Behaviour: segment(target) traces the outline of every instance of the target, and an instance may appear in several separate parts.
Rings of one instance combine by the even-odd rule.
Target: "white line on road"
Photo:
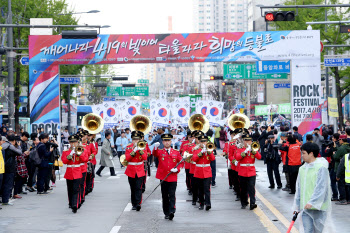
[[[226,174],[228,169],[226,168],[219,168],[218,171],[221,172],[225,173],[226,171]]]
[[[111,229],[110,233],[118,233],[121,227],[122,226],[115,226]]]
[[[217,171],[216,176],[220,177],[224,176],[219,172],[218,173]]]
[[[129,211],[131,211],[132,207],[132,204],[130,203],[128,203],[124,210],[124,212]]]
[[[121,177],[118,176],[111,176],[106,179],[117,179]]]

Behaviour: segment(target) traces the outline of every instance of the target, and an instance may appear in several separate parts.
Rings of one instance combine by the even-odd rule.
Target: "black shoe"
[[[345,200],[339,200],[341,201],[334,203],[337,205],[347,205],[347,201]]]
[[[20,193],[26,195],[28,193],[24,191],[23,191]]]
[[[169,219],[169,215],[165,215],[164,219],[165,217],[165,219]]]
[[[241,209],[246,209],[247,205],[243,205],[242,204]]]
[[[136,211],[140,211],[141,210],[141,206],[139,205],[136,206]]]
[[[291,192],[288,194],[295,194],[295,192]]]
[[[174,213],[170,213],[169,218],[169,220],[173,220],[174,216]]]
[[[256,204],[252,204],[251,206],[250,204],[250,210],[252,210],[258,207],[257,206]]]
[[[102,175],[98,173],[94,173],[100,177],[102,177]]]
[[[73,213],[77,213],[77,207],[72,207],[72,211]]]
[[[339,201],[339,199],[337,198],[333,198],[332,196],[331,201]]]
[[[229,186],[229,189],[232,189],[232,186]]]
[[[81,206],[85,201],[86,200],[81,200]]]
[[[109,176],[118,176],[116,174],[112,174]]]
[[[281,190],[285,191],[291,191],[291,189],[286,187]]]
[[[136,210],[136,206],[134,206],[133,205],[132,210]]]
[[[281,189],[283,187],[281,186],[277,186],[277,189]]]
[[[267,188],[274,189],[275,187],[276,186],[271,186],[271,185]]]
[[[235,201],[240,201],[240,197],[236,197]]]
[[[216,186],[215,182],[213,185],[212,183],[212,187],[216,187]]]
[[[78,204],[78,209],[82,208],[81,207],[81,204]]]
[[[24,189],[30,192],[34,192],[35,190],[31,187],[27,187]]]
[[[194,205],[195,207],[196,203],[195,201],[194,201],[192,201],[192,205]]]
[[[211,208],[211,206],[209,205],[206,206],[206,211],[209,211]]]
[[[192,195],[192,192],[190,191],[188,191],[188,195]]]
[[[204,209],[204,205],[200,205],[199,208],[199,210],[203,210]]]

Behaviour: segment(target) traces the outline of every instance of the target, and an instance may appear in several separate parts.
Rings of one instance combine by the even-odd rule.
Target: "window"
[[[235,25],[235,23],[233,22],[230,23],[233,25]]]
[[[210,22],[206,24],[208,25],[212,24],[210,23]]]
[[[210,31],[210,29],[205,29],[208,31]]]
[[[204,29],[199,29],[199,31],[204,31]]]
[[[210,16],[207,16],[207,19],[210,19]]]
[[[236,10],[231,10],[231,13],[234,13],[235,11]]]
[[[207,10],[207,13],[210,13],[210,10]]]
[[[199,11],[199,13],[204,13],[204,11]]]

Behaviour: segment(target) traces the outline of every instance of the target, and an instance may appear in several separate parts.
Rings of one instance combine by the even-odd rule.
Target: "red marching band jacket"
[[[147,152],[148,151],[144,150],[142,155],[140,154],[140,150],[136,151],[134,157],[130,156],[133,151],[133,144],[129,144],[126,148],[125,155],[126,160],[128,161],[128,165],[125,171],[125,173],[128,177],[135,178],[136,173],[139,178],[145,176],[144,161],[145,160],[147,160]]]
[[[170,148],[170,154],[164,149],[160,149],[156,148],[158,149],[153,150],[153,155],[158,158],[159,162],[158,169],[157,168],[156,178],[162,180],[165,178],[168,173],[170,173],[170,170],[175,167],[177,163],[178,163],[182,160],[182,156],[181,156],[179,151]],[[171,173],[167,178],[165,181],[170,182],[177,182],[177,175],[179,172],[181,168],[183,168],[184,164],[180,163],[178,167],[177,166],[178,172],[176,173]]]
[[[238,174],[239,176],[248,177],[256,176],[256,170],[254,165],[255,161],[255,158],[260,160],[261,158],[261,154],[258,152],[257,151],[254,155],[251,151],[247,152],[245,157],[242,157],[242,155],[246,149],[247,148],[237,148],[236,151],[235,155],[235,159],[240,162],[240,166],[238,172]]]
[[[228,146],[230,142],[225,142],[223,150],[223,154],[224,152],[227,156],[228,154]],[[227,162],[226,160],[228,166],[230,163],[230,159],[228,158]]]
[[[236,161],[238,160],[235,158],[235,154],[238,148],[237,147],[235,141],[233,142],[229,142],[228,149],[228,157],[230,161],[231,169],[238,172],[239,168],[239,161],[236,167],[235,162]]]
[[[192,158],[195,163],[196,161],[196,168],[194,172],[194,177],[202,179],[212,177],[212,171],[210,166],[210,162],[215,160],[215,156],[213,152],[209,152],[211,153],[209,155],[208,152],[203,153],[201,157],[199,157],[199,153],[200,154],[202,149],[201,148],[194,151],[193,158]]]
[[[198,148],[197,145],[193,143],[194,144],[189,145],[188,147],[188,151],[189,153],[194,155],[195,151],[199,150],[198,154],[201,150],[198,145]],[[195,172],[196,167],[196,163],[197,162],[193,161],[193,157],[192,156],[191,162],[190,169],[189,173],[192,174],[196,173]]]
[[[82,178],[81,165],[81,160],[85,160],[88,156],[88,155],[85,151],[80,155],[82,156],[78,156],[74,153],[73,157],[72,155],[72,160],[68,160],[67,157],[69,154],[70,156],[71,150],[69,149],[65,151],[63,151],[61,159],[64,164],[67,164],[67,168],[65,173],[64,178],[68,180],[78,179]]]
[[[183,141],[180,147],[180,150],[179,151],[182,156],[186,150],[187,146],[189,143],[188,139],[187,141],[186,139],[185,141]],[[185,169],[190,169],[190,166],[191,164],[185,161],[184,164]]]
[[[84,153],[86,153],[86,159],[85,157],[80,159],[81,165],[81,171],[82,173],[86,173],[87,171],[87,163],[89,160],[89,158],[92,153],[91,154],[91,149],[89,145],[86,143],[82,143],[82,145],[84,149]]]
[[[92,154],[94,155],[92,159],[91,158],[91,162],[94,166],[95,165],[97,164],[96,157],[96,156],[98,152],[98,143],[96,142],[92,142],[89,144],[91,153]]]

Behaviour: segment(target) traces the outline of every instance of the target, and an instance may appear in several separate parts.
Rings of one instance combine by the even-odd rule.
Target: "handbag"
[[[63,162],[60,160],[55,160],[54,165],[54,166],[58,167],[56,166],[61,167],[63,166]]]

